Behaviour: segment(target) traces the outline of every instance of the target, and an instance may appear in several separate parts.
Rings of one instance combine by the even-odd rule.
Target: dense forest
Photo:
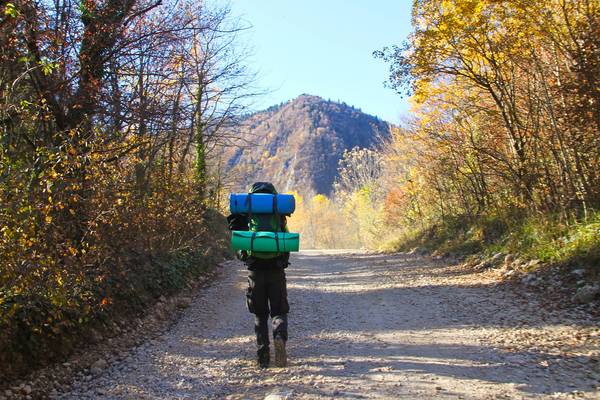
[[[65,1],[0,0],[0,382],[62,357],[78,345],[82,336],[105,329],[114,318],[142,312],[161,295],[179,291],[229,253],[223,213],[227,154],[239,154],[252,99],[260,93],[238,36],[246,29],[229,11],[200,1],[104,0]],[[289,226],[303,235],[303,247],[408,250],[416,248],[448,255],[504,252],[562,265],[582,264],[596,280],[600,275],[600,5],[597,0],[549,0],[541,3],[522,0],[414,0],[411,32],[407,40],[373,53],[390,67],[389,87],[412,101],[412,116],[389,132],[378,146],[335,147],[337,166],[323,156],[318,174],[329,169],[332,187],[296,191],[298,207]],[[365,124],[388,126],[370,116]],[[270,125],[259,134],[273,135]],[[274,147],[265,160],[282,150]],[[275,115],[284,105],[267,110]],[[319,125],[306,130],[317,134]]]
[[[92,328],[101,330],[114,314],[140,310],[159,295],[178,289],[200,273],[227,247],[220,215],[211,209],[216,187],[211,170],[211,153],[226,142],[252,93],[253,74],[245,67],[243,47],[237,46],[238,33],[244,29],[226,8],[208,8],[203,2],[183,1],[108,0],[75,2],[67,1],[2,1],[0,33],[0,197],[0,374],[10,374],[70,351],[78,336]]]

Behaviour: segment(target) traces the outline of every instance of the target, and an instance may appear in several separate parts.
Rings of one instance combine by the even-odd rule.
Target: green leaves
[[[46,58],[41,58],[43,59],[39,61],[39,64],[44,75],[50,75],[53,71],[59,67],[59,64],[50,60]]]
[[[12,18],[16,18],[21,14],[13,3],[7,3],[5,7],[4,14],[5,15]]]

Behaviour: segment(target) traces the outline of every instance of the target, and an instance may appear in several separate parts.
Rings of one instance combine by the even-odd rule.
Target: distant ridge
[[[373,148],[390,136],[390,128],[388,123],[344,103],[329,101],[317,96],[304,94],[292,100],[250,115],[245,118],[241,138],[236,144],[243,147],[233,147],[226,152],[226,162],[236,182],[236,189],[244,189],[254,181],[265,180],[274,182],[280,191],[294,190],[303,193],[313,193],[330,194],[337,174],[338,162],[344,151],[356,147]]]

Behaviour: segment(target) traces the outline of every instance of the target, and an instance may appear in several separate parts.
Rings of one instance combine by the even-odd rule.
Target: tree
[[[591,167],[599,164],[597,126],[581,123],[581,117],[594,120],[597,113],[597,93],[589,93],[589,84],[597,78],[597,36],[592,33],[598,26],[600,8],[597,3],[584,0],[572,2],[552,1],[541,6],[518,0],[499,2],[483,0],[467,0],[455,1],[431,0],[414,2],[413,13],[414,32],[406,44],[375,53],[390,63],[391,72],[390,83],[399,91],[412,93],[418,119],[412,128],[423,145],[418,167],[421,173],[429,177],[425,187],[433,189],[432,195],[442,216],[459,214],[478,215],[491,209],[521,208],[539,212],[586,213],[588,209],[598,207],[599,191],[589,183],[598,181],[598,172]]]
[[[235,133],[235,124],[249,97],[250,78],[236,44],[239,28],[227,8],[214,8],[197,1],[87,0],[79,4],[63,1],[52,2],[0,1],[0,176],[0,352],[0,375],[13,375],[70,351],[75,338],[95,321],[107,320],[151,300],[160,293],[175,289],[201,271],[197,256],[222,245],[210,237],[216,214],[207,209],[207,193],[218,199],[222,184],[221,179],[212,180],[212,166],[219,163],[218,153]]]

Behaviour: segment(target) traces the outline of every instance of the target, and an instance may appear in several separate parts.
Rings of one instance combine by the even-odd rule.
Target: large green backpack
[[[248,217],[249,225],[249,231],[258,232],[288,232],[286,221],[286,217],[277,213],[269,214],[255,214],[251,213]],[[273,184],[268,182],[255,182],[248,193],[263,193],[278,194]],[[271,259],[280,256],[285,253],[277,252],[267,252],[249,251],[247,255],[260,259]]]

